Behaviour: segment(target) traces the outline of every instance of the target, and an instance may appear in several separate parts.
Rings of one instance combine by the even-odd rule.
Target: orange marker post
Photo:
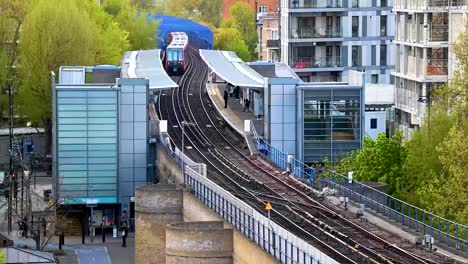
[[[269,201],[266,205],[265,210],[267,210],[268,214],[268,222],[270,223],[268,223],[271,228],[270,219],[270,212],[273,208],[270,202]]]

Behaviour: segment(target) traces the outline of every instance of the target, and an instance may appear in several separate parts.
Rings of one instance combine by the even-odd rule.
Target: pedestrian
[[[224,97],[223,95],[225,106],[224,104],[224,108],[227,108],[227,103],[229,98],[229,94],[227,90],[224,91]]]
[[[122,247],[126,247],[126,240],[128,233],[128,227],[126,222],[123,222],[122,226],[121,230],[122,228]]]
[[[245,107],[247,111],[248,112],[249,112],[250,102],[248,98],[246,98],[245,101]]]
[[[243,101],[242,110],[244,113],[246,109],[246,100],[248,99],[244,99]]]

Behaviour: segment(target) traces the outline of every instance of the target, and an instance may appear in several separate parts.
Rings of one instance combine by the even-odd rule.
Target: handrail
[[[441,243],[445,243],[458,249],[464,249],[468,254],[468,225],[464,225],[442,217],[387,194],[370,186],[354,180],[350,185],[348,177],[329,169],[317,171],[313,168],[293,158],[292,164],[288,164],[288,155],[278,150],[266,142],[257,133],[253,122],[251,120],[251,132],[260,154],[266,159],[270,161],[283,170],[288,170],[292,176],[307,184],[314,189],[321,190],[326,186],[331,186],[337,189],[343,195],[348,197],[356,202],[361,203],[364,199],[366,207],[372,210],[394,219],[397,221],[412,228],[417,232],[429,233]]]

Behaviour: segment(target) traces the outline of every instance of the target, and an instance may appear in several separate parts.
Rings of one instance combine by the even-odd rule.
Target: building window
[[[377,119],[375,118],[371,118],[370,121],[370,128],[373,129],[377,129]]]
[[[381,17],[380,15],[380,36],[387,36],[387,17],[386,15],[382,15]]]
[[[359,0],[352,0],[352,7],[355,8],[359,7]]]
[[[381,7],[388,7],[388,5],[387,0],[381,0]]]
[[[361,66],[361,48],[363,47],[359,46],[352,46],[352,67]]]
[[[272,30],[271,33],[271,39],[273,40],[277,40],[279,39],[278,34],[278,30]]]
[[[357,16],[353,16],[352,19],[352,37],[358,37],[359,35],[359,17]]]
[[[260,6],[259,9],[259,13],[268,13],[268,7],[266,6]]]
[[[386,66],[387,64],[387,46],[385,45],[381,45],[380,48],[380,66]]]
[[[379,75],[377,74],[372,74],[371,77],[371,83],[376,84],[378,84],[379,80]]]

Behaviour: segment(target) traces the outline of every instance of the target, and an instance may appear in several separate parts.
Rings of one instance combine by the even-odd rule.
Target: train
[[[178,76],[183,75],[187,67],[187,59],[186,52],[189,42],[188,35],[184,32],[170,32],[168,40],[169,44],[168,45],[165,52],[165,68],[168,75],[173,76]]]

